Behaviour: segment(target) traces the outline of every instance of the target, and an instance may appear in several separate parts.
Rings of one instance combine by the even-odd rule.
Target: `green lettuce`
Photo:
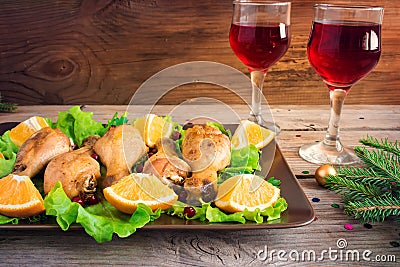
[[[9,136],[10,131],[6,131],[0,138],[0,151],[3,155],[5,159],[0,159],[0,178],[1,178],[11,173],[16,159],[16,153],[17,153],[19,149],[11,140]]]
[[[83,112],[79,106],[73,106],[67,112],[58,112],[58,118],[56,122],[54,127],[59,129],[65,134],[73,140],[79,146],[81,145],[83,140],[87,137],[92,135],[96,135],[103,136],[108,128],[104,126],[101,122],[96,121],[92,119],[94,113],[90,112]]]
[[[214,122],[207,122],[206,124],[207,126],[211,126],[218,129],[224,134],[229,137],[230,140],[232,138],[232,134],[230,130],[229,129],[225,129],[220,123]]]
[[[142,227],[148,223],[160,217],[161,210],[152,211],[149,207],[143,204],[139,204],[138,207],[133,215],[128,215],[119,211],[104,199],[98,204],[84,208],[79,204],[70,200],[63,190],[60,182],[58,182],[45,198],[44,203],[46,210],[46,215],[51,215],[56,217],[56,221],[65,232],[73,223],[78,223],[84,228],[85,232],[94,238],[98,242],[111,241],[114,233],[121,237],[127,237],[134,233],[136,229]]]
[[[17,218],[11,218],[6,216],[0,215],[0,224],[5,224],[9,223],[13,224],[17,224],[19,223],[19,219]]]
[[[231,153],[231,162],[230,167],[247,167],[251,168],[255,170],[260,170],[259,159],[259,155],[260,153],[258,148],[257,148],[252,144],[249,145],[240,149],[233,149]]]
[[[251,143],[249,146],[238,149],[233,149],[231,152],[231,161],[230,165],[226,168],[219,172],[218,183],[219,184],[231,177],[241,174],[249,174],[254,173],[255,170],[260,170],[261,168],[259,164],[260,151]]]
[[[280,197],[274,205],[262,210],[257,209],[253,211],[250,211],[246,209],[242,212],[237,212],[228,214],[220,210],[219,208],[211,206],[211,203],[202,203],[202,207],[194,207],[196,211],[195,216],[188,218],[184,211],[186,204],[178,201],[173,205],[169,208],[164,211],[167,214],[189,220],[193,220],[198,219],[202,221],[207,221],[211,223],[234,222],[242,223],[243,225],[247,221],[252,221],[258,223],[263,223],[265,219],[268,221],[272,221],[280,218],[282,212],[286,210],[288,205],[284,198]]]

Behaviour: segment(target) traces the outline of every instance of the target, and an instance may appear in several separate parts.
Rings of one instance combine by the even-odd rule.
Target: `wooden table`
[[[231,231],[181,231],[139,230],[129,238],[122,239],[115,237],[113,241],[99,244],[81,230],[77,230],[64,232],[60,230],[46,231],[0,230],[0,264],[4,266],[25,264],[34,265],[118,265],[161,266],[194,265],[198,266],[245,265],[257,266],[272,263],[276,265],[348,265],[397,266],[392,262],[364,261],[361,254],[367,250],[373,251],[368,257],[373,260],[377,256],[383,258],[395,257],[398,265],[400,261],[400,247],[391,246],[391,241],[400,242],[400,223],[392,221],[376,224],[370,230],[343,214],[342,206],[335,208],[331,207],[332,203],[340,203],[342,197],[317,185],[314,179],[313,174],[317,166],[306,162],[299,158],[297,151],[302,144],[322,139],[326,128],[329,110],[327,106],[273,106],[272,112],[276,121],[283,130],[277,139],[283,153],[309,199],[319,198],[321,202],[312,202],[318,220],[301,228],[261,230]],[[341,133],[343,143],[351,147],[357,145],[360,138],[368,134],[378,138],[387,137],[392,140],[400,139],[400,106],[386,105],[367,105],[353,106],[349,105],[344,108]],[[313,250],[318,257],[325,250],[338,250],[337,243],[338,239],[345,239],[347,243],[346,251],[357,251],[360,255],[360,261],[347,261],[345,256],[336,260],[325,253],[323,262],[293,261],[289,256],[295,257],[296,253],[308,253]],[[65,111],[69,106],[20,106],[18,112],[13,114],[0,114],[0,122],[20,121],[34,115],[39,115],[55,118],[58,111]],[[82,110],[95,112],[94,119],[106,121],[117,111],[125,112],[126,106],[84,106]],[[184,122],[191,118],[200,107],[194,107],[190,111],[174,116],[175,121]],[[160,114],[170,111],[170,106],[161,106],[156,109]],[[266,248],[269,254],[274,250],[273,258],[264,259]],[[354,225],[354,230],[350,231],[343,228],[346,223]],[[237,113],[245,114],[246,110],[235,106]],[[219,108],[215,108],[213,112],[218,113]]]

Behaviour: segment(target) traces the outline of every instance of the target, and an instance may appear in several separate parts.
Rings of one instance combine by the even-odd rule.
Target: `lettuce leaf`
[[[18,224],[19,220],[18,218],[11,218],[6,216],[0,215],[0,224],[8,224],[6,223]]]
[[[260,170],[259,161],[259,149],[257,148],[252,144],[248,146],[237,150],[233,149],[231,155],[231,162],[230,166],[233,167],[249,167],[255,170]]]
[[[104,199],[98,204],[84,208],[77,203],[70,200],[63,190],[60,182],[58,182],[45,198],[44,202],[46,210],[46,214],[56,216],[56,220],[62,230],[66,230],[74,223],[78,223],[84,228],[85,232],[94,238],[98,242],[111,241],[114,233],[121,237],[127,237],[134,233],[136,229],[142,227],[148,223],[160,217],[161,210],[152,211],[149,207],[143,204],[139,204],[137,209],[134,214],[130,216],[119,211]]]
[[[78,215],[78,211],[81,206],[77,203],[70,200],[62,188],[61,182],[58,181],[56,184],[44,199],[44,204],[46,211],[46,215],[51,215],[56,217],[56,220],[62,230],[67,231],[71,224],[75,222]]]
[[[207,126],[211,126],[218,129],[224,134],[229,137],[230,140],[232,138],[232,134],[230,130],[229,129],[225,129],[220,123],[214,122],[207,122],[206,124]]]
[[[96,135],[103,136],[108,128],[104,126],[101,122],[96,121],[92,119],[94,113],[90,112],[83,112],[79,106],[73,106],[67,112],[58,112],[58,118],[55,124],[55,127],[58,128],[69,137],[79,146],[81,145],[83,140],[87,137],[92,135]]]
[[[238,149],[233,149],[231,152],[231,161],[230,165],[226,168],[219,172],[218,184],[220,184],[224,181],[231,177],[241,174],[249,174],[254,173],[255,170],[260,170],[261,168],[259,164],[260,151],[251,143],[249,146]]]
[[[11,173],[16,159],[16,153],[17,153],[19,149],[11,140],[9,136],[10,131],[6,131],[0,138],[0,151],[3,155],[5,159],[0,159],[0,178],[1,178]]]
[[[163,211],[167,214],[189,220],[193,220],[198,219],[202,221],[207,221],[211,223],[234,222],[242,223],[243,225],[247,221],[252,221],[258,223],[263,223],[265,218],[267,222],[268,221],[276,220],[280,218],[282,212],[286,210],[288,205],[284,198],[280,197],[274,205],[269,207],[262,211],[258,209],[254,211],[248,211],[246,208],[243,212],[239,212],[228,214],[216,207],[212,207],[210,203],[202,203],[202,207],[195,207],[196,213],[193,217],[189,218],[184,212],[184,207],[188,205],[179,201],[178,201],[171,207]]]

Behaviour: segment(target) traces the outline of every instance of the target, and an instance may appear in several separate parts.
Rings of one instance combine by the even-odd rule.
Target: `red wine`
[[[231,47],[233,51],[242,62],[251,70],[266,70],[284,55],[288,48],[290,40],[290,35],[288,26],[282,23],[278,25],[260,25],[256,26],[232,24],[230,30],[229,38]]]
[[[311,65],[328,85],[330,89],[337,87],[342,87],[346,89],[369,73],[375,67],[379,60],[381,52],[381,25],[374,23],[349,23],[345,24],[332,21],[325,24],[314,22],[307,50],[308,58]]]

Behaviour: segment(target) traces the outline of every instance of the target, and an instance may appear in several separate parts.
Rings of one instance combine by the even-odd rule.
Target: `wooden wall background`
[[[8,101],[24,104],[127,104],[136,89],[147,79],[164,68],[180,63],[200,60],[221,62],[247,73],[246,67],[232,54],[228,40],[232,5],[230,0],[51,0],[1,0],[0,5],[0,94]],[[265,85],[265,93],[270,104],[325,104],[329,102],[327,90],[320,79],[311,68],[306,58],[306,46],[312,18],[312,5],[319,1],[303,0],[292,0],[292,42],[287,54],[269,72]],[[357,104],[400,104],[400,0],[376,0],[360,1],[350,0],[346,1],[322,1],[326,3],[345,3],[383,5],[385,9],[383,28],[382,57],[376,69],[354,87],[347,98],[346,103]],[[223,88],[216,88],[207,84],[196,84],[186,88],[177,88],[160,100],[164,104],[176,104],[188,98],[208,95],[233,104],[239,101]]]

